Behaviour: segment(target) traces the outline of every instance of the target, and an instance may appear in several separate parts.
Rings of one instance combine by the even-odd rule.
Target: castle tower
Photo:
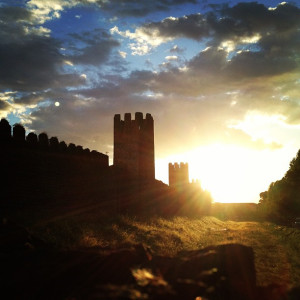
[[[189,176],[188,163],[183,163],[181,162],[180,164],[176,163],[172,164],[173,163],[169,163],[169,186],[172,187],[181,187],[189,183]]]
[[[114,117],[114,165],[124,167],[131,171],[132,174],[142,179],[155,179],[154,152],[154,123],[152,115],[147,112],[145,120],[141,112],[135,112],[135,120],[131,120],[131,113],[125,113],[124,120],[121,120],[121,115],[117,113]]]

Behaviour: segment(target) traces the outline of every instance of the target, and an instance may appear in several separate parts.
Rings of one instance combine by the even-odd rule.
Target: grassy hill
[[[255,264],[257,275],[257,284],[261,286],[277,283],[289,287],[296,287],[300,281],[300,230],[276,225],[265,222],[222,221],[214,217],[191,218],[183,217],[173,217],[167,218],[157,217],[141,218],[129,216],[107,216],[96,214],[78,216],[63,216],[52,219],[44,219],[34,223],[27,221],[27,226],[31,232],[60,249],[75,249],[89,247],[116,248],[127,245],[142,243],[151,248],[154,253],[164,255],[176,255],[179,251],[199,249],[211,245],[216,245],[232,243],[237,243],[252,247],[255,254]]]

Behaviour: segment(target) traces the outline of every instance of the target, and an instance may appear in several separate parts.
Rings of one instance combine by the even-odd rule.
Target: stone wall
[[[55,153],[59,153],[69,155],[77,155],[87,159],[96,160],[101,163],[104,167],[108,167],[109,163],[109,157],[106,155],[95,150],[89,151],[91,150],[87,148],[83,149],[83,147],[79,145],[75,145],[74,143],[69,143],[68,145],[63,141],[59,141],[57,137],[48,138],[48,136],[44,131],[38,135],[34,132],[30,132],[26,137],[26,132],[24,127],[20,124],[16,124],[12,127],[6,119],[1,119],[0,124],[0,144],[2,147],[15,147],[20,148],[24,147],[32,150]]]

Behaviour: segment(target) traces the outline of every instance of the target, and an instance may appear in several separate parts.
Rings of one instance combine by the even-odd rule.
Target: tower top
[[[136,121],[143,120],[144,116],[143,118],[143,113],[141,112],[135,112],[135,119]],[[125,113],[124,115],[124,119],[125,123],[127,121],[131,121],[131,113]],[[148,120],[153,120],[153,118],[151,114],[150,113],[146,113],[145,119]],[[115,114],[114,117],[115,120],[117,120],[121,121],[121,114]]]

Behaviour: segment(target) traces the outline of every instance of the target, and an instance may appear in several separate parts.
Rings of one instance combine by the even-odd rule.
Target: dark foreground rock
[[[257,287],[256,280],[253,249],[249,247],[237,244],[232,244],[213,246],[198,250],[181,252],[175,257],[169,257],[153,255],[150,250],[140,244],[115,250],[95,247],[73,251],[58,251],[50,248],[38,239],[31,236],[24,228],[8,222],[2,222],[0,229],[1,299],[63,299],[67,300],[92,299],[205,299],[238,299],[249,300],[256,299],[269,300],[299,299],[299,289],[287,292],[281,286]]]

